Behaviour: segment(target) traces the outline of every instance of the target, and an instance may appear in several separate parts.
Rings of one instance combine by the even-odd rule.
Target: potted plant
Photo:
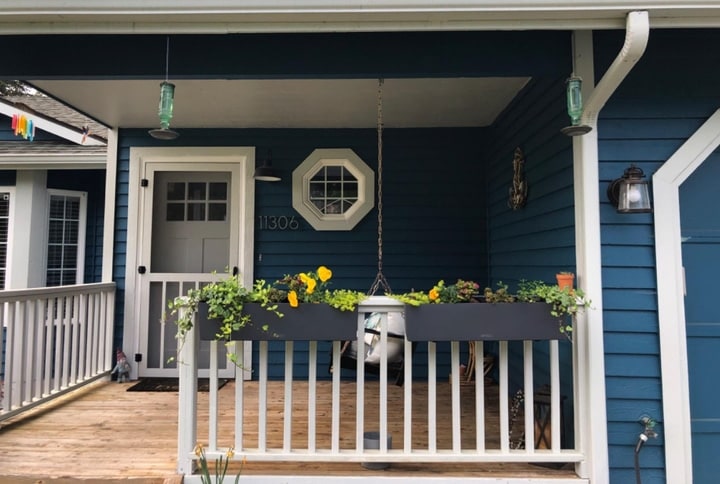
[[[561,290],[558,286],[545,284],[541,281],[521,281],[519,294],[510,294],[507,285],[499,282],[496,291],[486,287],[482,303],[477,290],[472,290],[477,284],[470,281],[459,280],[454,284],[449,286],[440,281],[428,293],[412,292],[393,297],[406,303],[405,315],[406,321],[406,335],[409,341],[468,341],[491,340],[543,340],[558,339],[572,327],[567,321],[566,315],[573,315],[587,302],[580,291]]]
[[[251,339],[320,340],[355,340],[357,336],[358,320],[357,305],[368,296],[358,291],[343,289],[329,289],[332,271],[323,265],[316,270],[285,276],[271,284],[258,285],[254,292],[264,294],[264,299],[272,303],[272,310],[268,311],[268,304],[263,300],[258,302],[252,301],[244,306],[243,314],[249,317],[252,322],[246,330],[269,327],[269,331],[255,331]]]
[[[556,274],[557,283],[560,289],[568,288],[572,289],[574,286],[574,274],[571,272],[564,272],[564,271]]]
[[[201,340],[315,340],[356,339],[357,323],[356,305],[366,297],[364,293],[342,289],[330,290],[326,287],[333,273],[322,265],[317,271],[288,276],[272,284],[257,279],[251,289],[244,288],[236,275],[207,284],[199,289],[192,289],[184,296],[176,298],[168,303],[172,315],[177,314],[178,339],[182,340],[197,321]]]

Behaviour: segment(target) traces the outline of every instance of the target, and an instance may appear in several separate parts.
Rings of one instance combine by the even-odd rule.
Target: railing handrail
[[[115,282],[106,282],[104,283],[94,283],[69,285],[50,287],[43,287],[19,289],[12,289],[0,290],[0,303],[9,302],[15,300],[25,299],[29,296],[59,296],[77,293],[93,294],[101,292],[107,289],[113,289],[117,286]]]

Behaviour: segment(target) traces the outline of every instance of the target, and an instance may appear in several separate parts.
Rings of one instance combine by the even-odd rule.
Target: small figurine
[[[114,368],[111,373],[111,375],[116,373],[118,374],[117,379],[118,383],[122,383],[130,380],[130,365],[127,360],[127,357],[121,349],[118,349],[116,355],[117,362]]]

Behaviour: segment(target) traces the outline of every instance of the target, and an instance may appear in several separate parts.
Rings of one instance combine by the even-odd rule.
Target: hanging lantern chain
[[[378,79],[377,102],[377,134],[378,156],[377,197],[378,219],[378,272],[368,294],[373,295],[381,288],[388,294],[393,293],[383,273],[383,175],[383,115],[382,106],[383,106],[382,89],[384,79]]]
[[[165,82],[168,82],[169,78],[169,51],[170,39],[168,35],[166,38],[166,57]]]

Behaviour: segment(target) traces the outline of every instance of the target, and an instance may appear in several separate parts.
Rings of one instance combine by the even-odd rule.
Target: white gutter
[[[652,14],[653,28],[707,28],[720,26],[720,4],[715,0],[486,0],[455,0],[447,3],[434,0],[271,0],[122,0],[4,0],[0,6],[0,33],[5,34],[84,34],[196,33],[401,31],[414,30],[445,30],[610,29],[622,28],[628,11],[645,10]]]
[[[575,73],[584,79],[584,94],[590,91],[581,122],[593,128],[587,135],[573,137],[575,204],[576,249],[578,284],[590,297],[592,304],[586,315],[587,328],[580,328],[589,334],[583,340],[591,342],[585,350],[588,358],[586,374],[576,376],[576,383],[588,406],[577,410],[577,423],[582,429],[579,445],[587,455],[585,463],[577,467],[578,474],[594,483],[604,483],[609,481],[604,355],[604,339],[602,295],[599,178],[599,165],[597,123],[600,111],[645,51],[649,35],[649,20],[647,12],[629,12],[626,22],[626,36],[624,45],[612,64],[593,90],[592,83],[594,79],[592,33],[587,31],[576,31],[574,35],[575,46],[574,59]]]

